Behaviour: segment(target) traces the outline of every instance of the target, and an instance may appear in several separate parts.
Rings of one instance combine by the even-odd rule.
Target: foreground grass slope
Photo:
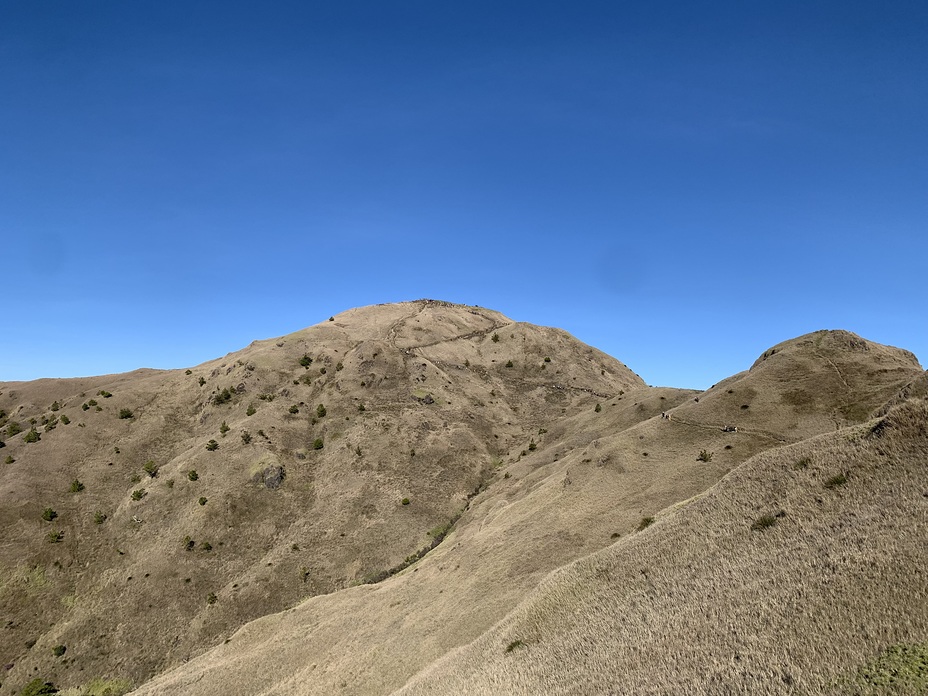
[[[516,610],[470,645],[433,664],[398,694],[718,694],[923,693],[927,675],[922,658],[928,633],[928,546],[928,403],[920,398],[895,407],[883,418],[762,454],[732,472],[704,495],[659,517],[655,525],[550,575]]]

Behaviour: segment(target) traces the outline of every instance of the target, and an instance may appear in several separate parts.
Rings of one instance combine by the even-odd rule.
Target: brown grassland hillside
[[[917,687],[919,664],[928,671],[928,550],[928,412],[924,373],[913,355],[840,331],[820,331],[773,346],[750,367],[703,392],[647,385],[625,365],[559,330],[518,323],[488,309],[425,300],[349,310],[298,333],[266,341],[189,369],[0,385],[0,696],[50,683],[76,694],[153,694],[630,693],[864,693],[896,669],[896,690]]]

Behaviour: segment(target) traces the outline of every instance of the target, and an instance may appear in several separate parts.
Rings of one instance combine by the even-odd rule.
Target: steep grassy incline
[[[922,658],[928,634],[928,546],[928,402],[919,399],[898,406],[881,419],[759,455],[723,479],[706,494],[659,517],[653,526],[552,574],[508,617],[468,646],[433,664],[397,694],[648,694],[920,693],[928,675]]]

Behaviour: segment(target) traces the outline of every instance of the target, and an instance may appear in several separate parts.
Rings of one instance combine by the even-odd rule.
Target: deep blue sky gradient
[[[0,260],[4,288],[0,380],[96,374],[142,367],[182,368],[237,350],[251,341],[297,330],[350,307],[428,297],[494,308],[517,320],[560,327],[625,362],[649,383],[700,388],[747,367],[770,345],[819,328],[842,328],[928,356],[928,4],[921,2],[452,2],[416,1],[132,3],[121,1],[82,3],[5,2],[0,7]]]

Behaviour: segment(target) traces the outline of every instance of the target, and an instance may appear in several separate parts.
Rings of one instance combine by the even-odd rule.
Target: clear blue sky
[[[928,355],[928,3],[919,1],[841,2],[394,1],[338,2],[10,2],[0,4],[0,266],[4,298],[0,338],[0,380],[96,374],[146,367],[186,367],[307,326],[349,307],[427,297],[495,308],[516,320],[561,327],[626,363],[651,384],[701,388],[747,367],[770,345],[815,329],[840,328]]]

